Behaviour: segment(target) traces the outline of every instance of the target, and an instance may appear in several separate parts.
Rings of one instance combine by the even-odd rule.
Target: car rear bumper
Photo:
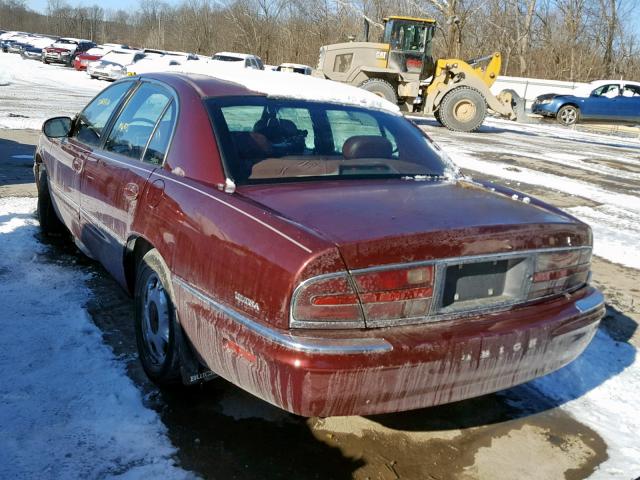
[[[95,69],[97,70],[88,70],[89,75],[90,75],[99,79],[108,80],[117,80],[123,77],[123,75],[119,73],[116,73],[108,71],[99,70]]]
[[[501,390],[530,380],[560,368],[575,359],[590,342],[604,313],[604,299],[600,292],[591,287],[586,287],[568,296],[488,316],[465,318],[447,322],[346,332],[296,332],[277,330],[249,319],[209,298],[180,279],[174,282],[182,326],[205,363],[216,373],[262,399],[293,413],[306,416],[360,415],[409,410],[452,402]]]

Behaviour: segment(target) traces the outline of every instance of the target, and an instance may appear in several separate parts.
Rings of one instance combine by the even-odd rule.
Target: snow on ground
[[[600,329],[591,344],[577,360],[557,372],[535,380],[517,389],[535,389],[543,393],[546,397],[562,403],[562,409],[569,412],[582,423],[594,429],[606,441],[608,458],[590,478],[593,480],[604,479],[628,480],[640,477],[640,398],[637,393],[640,383],[640,363],[636,351],[631,345],[615,341]],[[522,398],[532,398],[524,394]]]
[[[82,109],[96,93],[107,86],[106,82],[90,79],[85,73],[60,65],[47,65],[41,62],[23,59],[18,54],[0,53],[0,128],[25,129],[40,129],[44,120],[53,116],[72,116]]]
[[[613,262],[640,270],[640,212],[636,212],[629,209],[624,209],[610,205],[602,205],[594,208],[588,207],[575,207],[567,209],[568,212],[591,226],[593,230],[594,240],[594,254]]]
[[[46,257],[47,247],[36,239],[37,222],[34,218],[35,200],[30,198],[0,198],[0,302],[2,309],[0,316],[0,442],[0,478],[24,479],[41,478],[190,478],[190,474],[175,466],[173,458],[175,451],[157,414],[143,405],[141,393],[127,376],[123,365],[103,343],[100,330],[94,325],[83,307],[90,294],[84,284],[85,276],[74,269]]]

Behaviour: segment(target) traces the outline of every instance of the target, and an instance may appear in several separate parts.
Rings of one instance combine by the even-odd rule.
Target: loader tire
[[[487,109],[486,100],[480,92],[470,87],[463,86],[454,89],[445,95],[438,109],[441,123],[447,128],[454,131],[465,132],[474,132],[482,125],[487,113]]]
[[[442,126],[443,126],[443,124],[440,115],[440,110],[436,110],[434,113],[434,117],[438,123]]]
[[[398,104],[398,97],[396,88],[390,83],[384,80],[377,78],[373,78],[365,81],[359,87],[389,101],[394,104]]]

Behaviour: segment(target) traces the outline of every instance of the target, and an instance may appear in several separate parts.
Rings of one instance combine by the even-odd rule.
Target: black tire
[[[150,249],[139,262],[134,290],[136,339],[140,361],[147,376],[157,385],[161,387],[172,387],[182,384],[181,378],[180,363],[179,335],[168,267],[156,249]]]
[[[556,121],[560,124],[564,126],[571,126],[575,124],[579,121],[580,117],[580,112],[579,108],[573,105],[563,105],[558,111],[556,115]]]
[[[472,132],[477,130],[483,123],[487,113],[487,109],[486,100],[480,92],[470,87],[463,86],[454,89],[445,95],[438,108],[441,123],[447,128],[454,131],[467,132]]]
[[[441,111],[437,110],[434,112],[434,116],[437,122],[442,126],[443,126],[442,120],[441,120],[440,116],[440,112]]]
[[[360,88],[375,94],[389,101],[394,104],[398,104],[398,98],[396,88],[390,83],[385,80],[377,78],[373,78],[365,81],[360,85]]]
[[[37,209],[37,215],[42,233],[46,235],[58,235],[64,232],[65,228],[58,216],[53,205],[50,193],[47,173],[41,165],[37,170],[37,188],[38,192]]]

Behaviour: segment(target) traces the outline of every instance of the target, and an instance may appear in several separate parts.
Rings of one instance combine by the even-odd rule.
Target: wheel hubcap
[[[145,288],[144,295],[142,334],[149,357],[154,364],[159,365],[163,364],[166,358],[167,348],[169,341],[169,327],[170,323],[169,306],[168,298],[161,282],[155,273],[148,278]]]
[[[568,109],[564,109],[560,114],[562,122],[569,125],[575,123],[575,122],[577,118],[577,113],[575,109],[570,108]]]
[[[453,112],[456,119],[462,122],[467,122],[474,118],[476,114],[476,107],[474,103],[469,100],[464,99],[457,102],[454,106]]]

